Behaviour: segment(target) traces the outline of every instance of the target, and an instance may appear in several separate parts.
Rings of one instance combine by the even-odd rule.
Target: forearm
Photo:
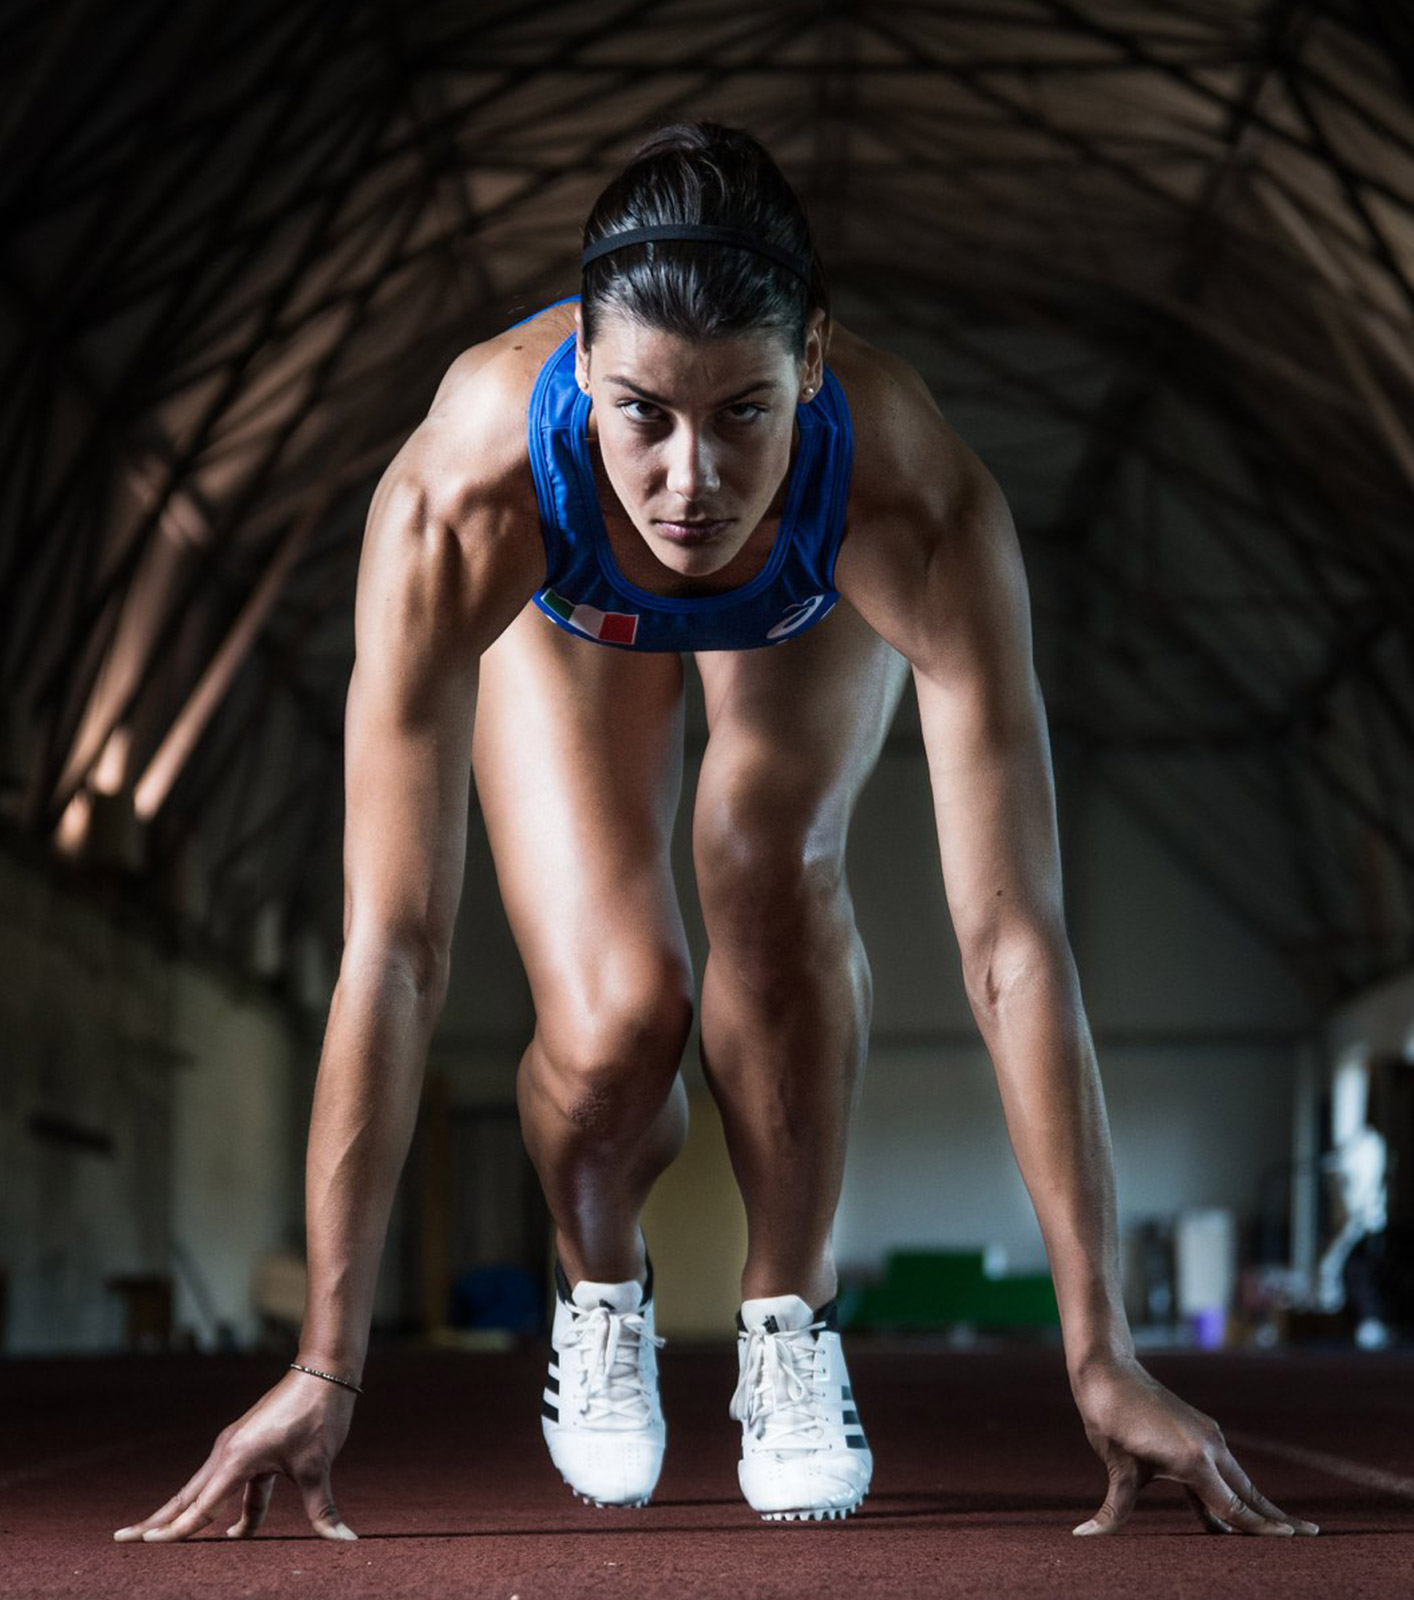
[[[1067,946],[1028,964],[988,1005],[975,1007],[978,1022],[993,1060],[1013,1149],[1043,1234],[1058,1299],[1068,1367],[1073,1381],[1089,1362],[1133,1355],[1133,1344],[1122,1304],[1113,1161],[1099,1073],[1072,958]]]
[[[330,1012],[313,1101],[306,1165],[307,1295],[300,1347],[301,1359],[357,1378],[363,1369],[378,1271],[394,1196],[415,1126],[429,1040],[440,1010],[440,986],[418,987],[410,963],[381,946],[347,945]]]

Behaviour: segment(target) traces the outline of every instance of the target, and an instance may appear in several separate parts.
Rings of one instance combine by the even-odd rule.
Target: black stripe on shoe
[[[558,1395],[560,1391],[560,1385],[558,1377],[552,1374],[547,1377],[546,1382],[546,1386],[550,1392]],[[847,1417],[846,1421],[857,1421],[857,1417]]]
[[[550,1402],[542,1398],[541,1407],[541,1412],[542,1416],[552,1421],[558,1422],[558,1407]]]
[[[852,1388],[849,1384],[842,1385],[841,1394],[842,1402],[853,1402]]]
[[[848,1447],[852,1449],[868,1449],[866,1437],[862,1434],[852,1434],[846,1436],[845,1442]]]
[[[842,1417],[842,1425],[847,1426],[858,1426],[860,1421],[856,1410],[844,1410]]]

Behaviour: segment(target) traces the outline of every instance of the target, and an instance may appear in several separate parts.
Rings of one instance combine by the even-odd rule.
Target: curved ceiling
[[[1392,0],[1318,4],[1016,0],[969,4],[635,4],[269,3],[50,0],[11,6],[1,27],[0,200],[5,219],[0,296],[0,652],[1,802],[9,838],[73,860],[143,864],[128,884],[229,948],[310,931],[338,940],[341,723],[359,536],[371,489],[461,348],[574,286],[579,221],[647,124],[702,115],[752,127],[805,195],[834,284],[840,320],[907,355],[1009,493],[1031,569],[1039,657],[1055,735],[1328,1001],[1414,958],[1414,20]]]

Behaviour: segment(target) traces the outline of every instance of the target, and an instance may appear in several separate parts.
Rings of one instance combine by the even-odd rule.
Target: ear
[[[819,392],[823,383],[824,364],[829,341],[830,325],[823,308],[816,308],[810,314],[806,323],[804,352],[801,362],[801,399],[805,402],[812,400]]]
[[[575,362],[576,380],[580,389],[587,393],[589,384],[589,352],[585,342],[581,309],[576,305],[575,314],[576,349]]]

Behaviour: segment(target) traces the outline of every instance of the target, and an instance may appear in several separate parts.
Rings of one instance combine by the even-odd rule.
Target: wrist
[[[1084,1351],[1073,1356],[1067,1351],[1067,1369],[1072,1395],[1078,1401],[1086,1391],[1094,1392],[1114,1378],[1132,1376],[1140,1366],[1131,1340],[1122,1343],[1104,1342],[1087,1347]]]
[[[1094,1376],[1131,1368],[1135,1362],[1135,1346],[1126,1318],[1120,1312],[1098,1318],[1077,1332],[1068,1331],[1064,1340],[1067,1371],[1073,1388]]]
[[[369,1341],[366,1331],[363,1336],[339,1326],[335,1319],[306,1314],[297,1344],[297,1353],[293,1359],[361,1381]]]
[[[1047,1242],[1061,1323],[1066,1363],[1073,1383],[1088,1370],[1121,1364],[1134,1358],[1134,1345],[1120,1290],[1118,1268],[1111,1251],[1096,1249],[1083,1240],[1065,1235],[1059,1240],[1049,1236]]]
[[[324,1380],[337,1380],[339,1384],[359,1388],[363,1385],[362,1362],[324,1348],[301,1346],[289,1365],[293,1368],[306,1369]]]

